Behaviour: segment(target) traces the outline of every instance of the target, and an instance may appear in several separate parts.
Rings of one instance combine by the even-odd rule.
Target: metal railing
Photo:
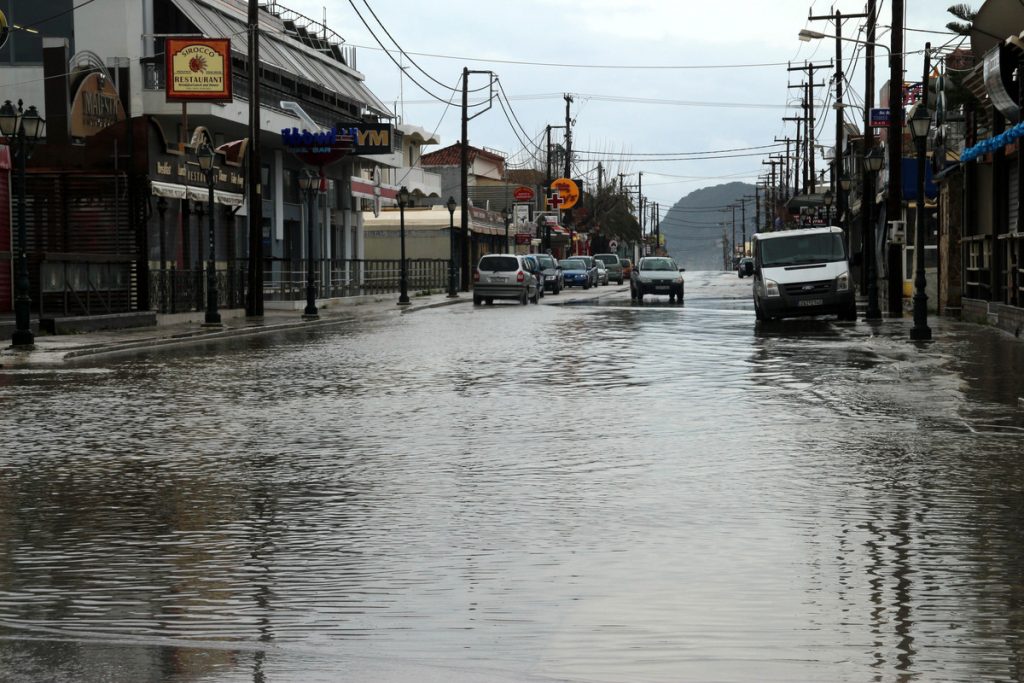
[[[129,259],[121,257],[97,257],[89,259],[47,259],[40,263],[40,287],[39,314],[41,318],[47,315],[93,315],[129,312],[133,305],[132,276],[134,266]]]
[[[401,260],[324,260],[314,262],[314,279],[317,285],[317,298],[321,299],[391,293],[396,293],[400,290]],[[302,301],[306,298],[307,274],[304,263],[294,264],[290,261],[274,260],[265,267],[264,301]],[[414,293],[424,291],[439,291],[447,288],[449,261],[442,259],[409,259],[407,277],[408,291]]]
[[[204,270],[182,270],[173,268],[150,271],[149,279],[151,308],[159,313],[180,313],[206,310],[206,274]],[[243,264],[216,270],[218,309],[244,308],[245,302],[246,269]]]

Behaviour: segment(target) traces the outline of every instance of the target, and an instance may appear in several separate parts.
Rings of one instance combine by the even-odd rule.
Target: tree
[[[950,6],[947,11],[962,21],[950,21],[945,25],[949,30],[960,35],[966,36],[970,34],[973,22],[977,15],[977,11],[972,9],[969,5],[962,3]]]
[[[629,194],[618,189],[613,183],[601,188],[600,192],[588,193],[585,198],[586,209],[573,211],[577,230],[590,232],[595,240],[606,243],[608,239],[615,237],[628,242],[640,240],[640,228],[638,220],[633,214],[635,207]]]

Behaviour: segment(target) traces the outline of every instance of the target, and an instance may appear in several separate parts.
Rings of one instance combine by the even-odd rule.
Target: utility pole
[[[862,276],[863,289],[867,294],[866,320],[881,320],[882,316],[878,301],[877,272],[877,252],[874,234],[875,220],[874,212],[875,202],[875,173],[862,173],[862,259],[863,263]],[[864,130],[864,153],[866,154],[875,147],[874,131],[871,125],[871,110],[874,106],[875,78],[875,50],[877,15],[877,0],[868,0],[868,14],[865,51]],[[890,126],[895,126],[896,122],[890,122]]]
[[[746,257],[746,227],[745,206],[748,199],[745,197],[740,200],[741,202],[741,248],[742,256]]]
[[[640,225],[641,249],[641,255],[643,255],[644,245],[644,235],[645,231],[644,218],[642,188],[642,177],[643,173],[641,170],[638,174],[638,213]]]
[[[848,251],[852,252],[853,243],[852,238],[852,232],[848,223],[843,221],[846,211],[846,194],[839,188],[838,181],[843,177],[843,151],[844,127],[845,119],[843,105],[843,83],[844,79],[842,45],[842,29],[843,19],[868,18],[868,14],[856,14],[844,15],[836,9],[834,15],[808,16],[810,21],[830,20],[834,21],[836,35],[835,80],[835,139],[834,166],[837,183],[837,189],[835,193],[836,205],[836,215],[840,217],[840,225],[845,229]]]
[[[794,140],[788,136],[781,139],[776,136],[775,142],[779,143],[786,142],[786,148],[785,161],[779,177],[783,179],[781,184],[786,188],[786,197],[788,198],[789,185],[790,179],[790,147]],[[788,117],[783,119],[784,121],[803,120],[803,117]],[[796,141],[799,147],[799,136]]]
[[[784,185],[785,190],[783,193],[785,200],[794,195],[799,194],[799,182],[801,170],[800,164],[801,146],[801,126],[806,120],[806,116],[797,116],[793,117],[783,117],[782,121],[789,122],[795,122],[797,125],[795,144],[791,156],[789,143],[791,139],[787,138],[787,149],[785,159],[785,173],[779,177],[784,177],[785,180]],[[790,195],[790,160],[793,164],[792,175],[793,193]]]
[[[722,226],[722,234],[723,256],[723,270],[729,271],[729,260],[728,255],[729,251],[729,247],[725,224],[723,221]]]
[[[259,44],[259,0],[248,0],[247,28],[248,32],[249,98],[247,188],[248,263],[247,273],[246,318],[262,318],[264,314],[263,289],[263,239],[261,182],[262,170],[260,153],[261,147]]]
[[[565,122],[566,132],[566,151],[564,173],[564,178],[571,179],[572,138],[570,106],[573,101],[573,97],[565,93],[564,98],[566,102]]]
[[[491,74],[493,84],[493,73],[489,71],[473,71],[464,66],[462,81],[462,106],[460,163],[461,169],[461,221],[460,225],[462,250],[461,259],[462,266],[461,281],[461,291],[469,292],[470,282],[470,274],[472,267],[469,234],[469,203],[468,180],[468,122],[472,119],[490,109],[491,105],[472,116],[468,116],[468,80],[470,74]]]
[[[804,104],[806,133],[805,142],[807,152],[805,164],[805,170],[807,177],[805,184],[805,193],[810,193],[813,189],[810,184],[815,182],[814,125],[815,121],[814,104],[814,87],[823,87],[824,83],[814,84],[814,71],[834,67],[831,62],[826,65],[816,65],[812,63],[806,63],[801,67],[788,67],[787,71],[808,71],[808,82],[804,85],[805,91],[805,100]]]
[[[889,151],[888,199],[886,221],[902,220],[903,211],[902,175],[903,139],[903,131],[907,123],[903,98],[904,44],[904,0],[892,0],[892,7],[889,98],[890,102],[890,121],[887,140]],[[902,315],[902,255],[890,250],[888,263],[889,311],[891,315]],[[927,81],[921,85],[927,90]]]

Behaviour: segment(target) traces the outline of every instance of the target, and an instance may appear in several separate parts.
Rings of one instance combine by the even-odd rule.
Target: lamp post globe
[[[457,290],[456,255],[456,243],[454,229],[454,212],[457,205],[453,196],[450,196],[446,203],[450,218],[449,228],[450,246],[449,271],[449,282],[447,298],[458,298]]]
[[[400,295],[397,303],[401,306],[406,306],[411,303],[408,294],[408,280],[405,241],[405,229],[404,210],[410,199],[410,193],[406,187],[402,186],[399,191],[398,196],[398,203],[400,214]]]
[[[927,323],[927,301],[925,269],[925,184],[927,142],[931,119],[926,107],[919,104],[910,119],[910,126],[917,150],[917,178],[916,227],[914,244],[915,270],[913,304],[913,326],[910,332],[911,339],[915,341],[929,341],[932,337],[931,330]]]
[[[829,191],[826,191],[823,197],[823,203],[826,209],[826,222],[831,225],[831,211],[834,200],[834,196],[830,189]]]
[[[17,221],[16,268],[14,287],[15,330],[12,334],[11,344],[14,349],[31,349],[34,344],[34,335],[31,329],[30,317],[31,305],[27,252],[26,181],[27,176],[26,163],[32,147],[43,134],[45,122],[38,114],[35,106],[29,106],[27,111],[23,109],[23,103],[20,99],[16,107],[7,99],[0,108],[0,134],[7,138],[16,162],[14,177],[17,183],[16,195],[18,199]]]
[[[307,205],[306,274],[306,304],[302,316],[302,320],[315,320],[319,319],[318,309],[316,305],[317,290],[315,276],[313,244],[314,234],[314,225],[316,221],[316,200],[319,192],[320,180],[319,176],[306,169],[299,179],[300,189],[304,192]]]
[[[208,236],[206,274],[206,307],[203,326],[219,327],[222,323],[218,308],[218,295],[215,265],[215,219],[214,196],[214,159],[215,153],[209,143],[205,141],[195,149],[195,154],[198,165],[206,177],[208,193]]]

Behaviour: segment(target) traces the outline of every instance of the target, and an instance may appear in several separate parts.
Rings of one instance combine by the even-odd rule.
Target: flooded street
[[[1016,378],[1024,371],[1024,347],[988,329],[934,320],[936,343],[920,349],[906,341],[907,326],[796,320],[755,327],[748,281],[729,273],[687,273],[685,307],[657,296],[631,306],[627,289],[608,286],[598,302],[569,291],[535,305],[449,306],[384,320],[115,359],[77,368],[0,373],[0,426],[9,446],[0,453],[0,679],[7,681],[246,681],[425,680],[710,681],[1021,680],[1024,676],[1024,465]]]

